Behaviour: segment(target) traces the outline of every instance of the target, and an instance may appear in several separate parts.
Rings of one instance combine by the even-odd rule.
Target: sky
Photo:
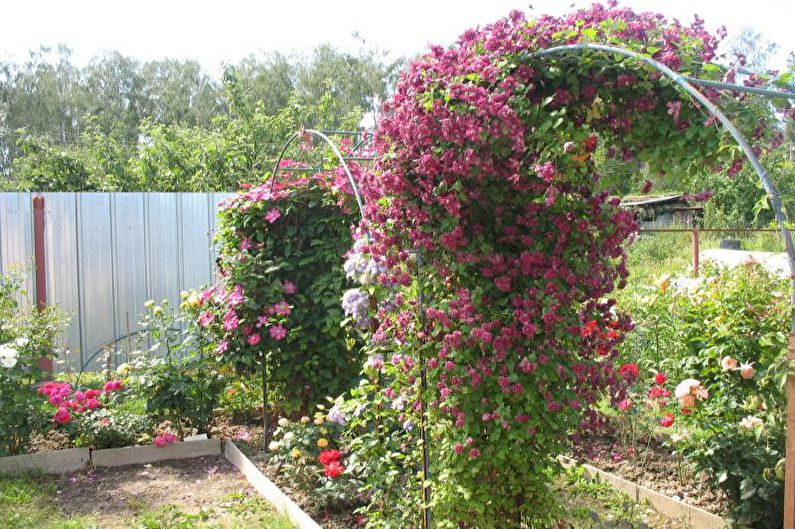
[[[395,1],[363,0],[221,0],[137,0],[133,2],[106,0],[30,0],[9,2],[2,9],[3,25],[0,35],[0,58],[22,61],[27,57],[27,50],[44,45],[66,44],[74,50],[74,60],[81,65],[103,51],[116,50],[142,60],[163,58],[196,59],[212,74],[218,75],[224,63],[235,62],[252,53],[275,50],[287,53],[291,51],[307,52],[320,43],[329,42],[343,49],[354,50],[360,45],[351,35],[357,31],[368,44],[390,52],[392,56],[412,56],[426,49],[429,44],[449,44],[466,29],[491,22],[517,9],[533,14],[559,14],[591,4],[591,0],[401,0]],[[748,25],[781,46],[781,52],[773,61],[774,68],[783,66],[787,52],[795,49],[795,31],[791,28],[795,15],[795,3],[791,0],[625,0],[620,4],[642,11],[656,11],[689,23],[697,12],[711,30],[725,24],[730,36]]]

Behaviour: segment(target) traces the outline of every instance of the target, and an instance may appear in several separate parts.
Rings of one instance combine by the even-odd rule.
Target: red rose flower
[[[663,385],[667,380],[667,378],[665,374],[661,372],[658,372],[655,376],[654,380],[655,384],[659,385]]]
[[[670,413],[666,413],[659,421],[660,426],[667,428],[673,425],[675,421],[675,419],[674,415]]]
[[[619,374],[628,382],[632,382],[637,379],[639,371],[637,365],[633,363],[623,364],[619,369]]]
[[[327,465],[326,465],[324,470],[325,476],[332,479],[337,477],[344,472],[344,466],[338,461],[332,461]]]
[[[339,462],[341,457],[341,453],[337,450],[333,449],[329,449],[324,451],[320,453],[318,457],[318,461],[325,466],[326,466],[333,462]]]

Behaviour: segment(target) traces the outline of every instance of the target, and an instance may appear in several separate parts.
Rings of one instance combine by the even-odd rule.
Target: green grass
[[[7,529],[93,529],[97,526],[90,518],[81,516],[75,517],[68,517],[61,514],[54,508],[53,503],[55,492],[51,486],[39,483],[29,478],[15,478],[13,479],[0,479],[0,527]]]
[[[692,234],[688,232],[643,233],[628,249],[628,268],[630,272],[630,284],[645,285],[653,284],[662,274],[681,275],[690,275],[692,268]],[[700,250],[718,248],[722,239],[736,239],[741,241],[743,250],[756,251],[783,252],[785,248],[779,234],[772,232],[756,232],[747,234],[735,233],[700,233]]]
[[[130,506],[133,511],[128,517],[121,516],[115,525],[141,529],[293,529],[291,522],[275,512],[269,504],[259,496],[232,493],[218,499],[217,503],[197,513],[185,513],[176,505],[167,505],[151,511],[142,504],[131,501]],[[32,478],[0,478],[0,529],[97,529],[97,522],[92,516],[67,516],[57,508],[59,500],[52,484]]]
[[[647,505],[633,501],[629,496],[618,491],[608,484],[590,481],[584,477],[581,468],[572,468],[562,473],[557,482],[558,492],[562,510],[566,513],[566,521],[575,527],[584,529],[600,526],[596,521],[620,524],[619,527],[642,527],[646,524],[654,528],[654,520],[649,519],[650,510]]]

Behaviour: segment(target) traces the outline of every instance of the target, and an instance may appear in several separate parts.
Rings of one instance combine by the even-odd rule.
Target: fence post
[[[699,230],[693,230],[693,257],[692,262],[693,272],[693,277],[698,277],[699,273],[699,266],[700,264],[699,259],[700,259],[699,255],[700,251],[699,246]]]
[[[35,295],[36,307],[39,312],[45,311],[47,305],[47,284],[45,262],[45,240],[44,236],[45,220],[45,200],[43,196],[39,195],[33,197],[33,223],[34,245],[35,279]],[[42,369],[51,372],[53,371],[53,363],[51,358],[47,357],[39,358],[38,366]]]
[[[795,360],[795,332],[792,332],[789,337],[787,387],[787,407],[785,468],[784,529],[795,529],[795,374],[792,370],[792,365]]]

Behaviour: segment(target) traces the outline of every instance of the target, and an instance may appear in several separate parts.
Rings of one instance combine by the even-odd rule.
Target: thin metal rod
[[[423,529],[432,529],[432,515],[430,505],[431,498],[430,477],[429,443],[426,420],[426,408],[424,399],[428,388],[427,375],[427,368],[424,355],[421,346],[419,355],[421,372],[420,413],[420,429],[422,445],[422,475],[423,505]],[[417,265],[418,287],[418,294],[417,298],[420,323],[423,334],[425,333],[427,320],[424,306],[423,285],[421,276],[422,256],[421,251],[418,251],[416,259]]]
[[[345,172],[351,185],[360,213],[362,219],[365,219],[364,205],[356,182],[345,159],[334,142],[325,134],[320,131],[312,129],[305,129],[302,133],[308,133],[319,137],[327,143],[339,161]],[[291,135],[283,147],[275,163],[271,178],[271,190],[272,192],[280,169],[280,165],[288,147],[301,135],[300,131]]]
[[[683,76],[684,79],[693,84],[724,90],[743,92],[774,98],[783,98],[795,100],[795,93],[791,92],[774,90],[722,82],[702,79],[688,76]]]
[[[549,48],[533,53],[533,57],[543,57],[565,53],[571,51],[600,51],[620,55],[638,60],[656,69],[674,81],[677,85],[700,103],[713,115],[719,120],[741,148],[755,170],[770,200],[772,208],[786,246],[791,276],[791,288],[790,299],[792,307],[795,308],[795,244],[783,213],[782,205],[778,191],[772,181],[743,135],[719,108],[682,76],[665,65],[645,55],[618,47],[598,44],[572,44]],[[791,331],[795,333],[795,310],[792,310]]]
[[[776,228],[699,228],[695,229],[689,228],[641,228],[637,231],[641,233],[648,232],[652,233],[657,232],[687,232],[689,233],[695,231],[701,232],[720,233],[734,232],[738,233],[753,232],[771,232],[780,233],[780,229]]]

